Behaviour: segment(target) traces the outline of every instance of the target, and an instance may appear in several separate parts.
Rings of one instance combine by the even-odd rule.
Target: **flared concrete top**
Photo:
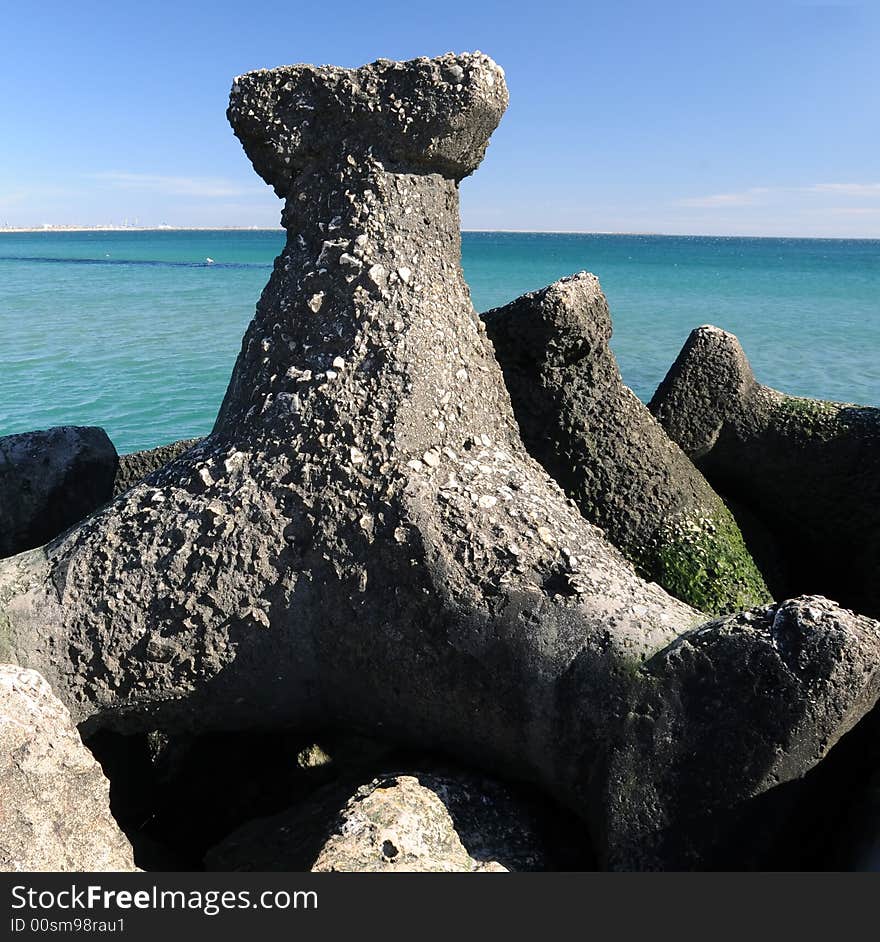
[[[411,172],[436,172],[457,180],[472,173],[482,160],[489,139],[508,105],[508,94],[503,71],[489,56],[476,52],[398,62],[383,59],[356,69],[300,64],[250,72],[235,78],[226,115],[259,174],[284,198],[300,170],[316,162],[333,165],[368,151],[391,168]]]

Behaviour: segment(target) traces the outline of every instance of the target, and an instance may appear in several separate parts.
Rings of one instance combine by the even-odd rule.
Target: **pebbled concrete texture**
[[[180,440],[150,449],[126,454],[119,457],[119,466],[113,484],[113,496],[117,496],[141,481],[149,474],[161,468],[166,464],[200,441],[198,438]]]

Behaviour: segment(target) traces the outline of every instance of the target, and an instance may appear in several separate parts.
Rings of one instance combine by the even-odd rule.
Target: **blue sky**
[[[232,76],[250,69],[301,61],[356,66],[379,57],[402,58],[481,48],[505,67],[512,101],[479,172],[462,185],[462,223],[467,228],[880,237],[880,2],[626,2],[471,2],[458,4],[402,2],[226,2],[54,2],[5,4],[0,77],[0,225],[138,223],[142,225],[278,225],[280,204],[253,172],[224,118]]]

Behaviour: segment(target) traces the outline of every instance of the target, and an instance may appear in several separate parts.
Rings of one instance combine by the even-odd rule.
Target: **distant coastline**
[[[68,232],[152,232],[171,231],[194,232],[203,231],[207,232],[216,231],[234,231],[239,232],[260,231],[283,231],[282,227],[240,226],[205,226],[201,227],[189,226],[78,226],[53,225],[53,226],[16,227],[8,226],[0,226],[0,233],[50,233],[54,234]]]

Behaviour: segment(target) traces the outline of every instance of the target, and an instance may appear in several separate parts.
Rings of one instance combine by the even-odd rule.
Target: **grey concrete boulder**
[[[391,782],[375,781],[351,800],[339,816],[340,820],[321,849],[311,869],[315,872],[450,872],[507,871],[497,860],[477,860],[471,857],[457,832],[447,808],[434,788],[424,786],[416,776],[398,776]]]
[[[649,661],[643,671],[645,679],[621,729],[622,740],[609,767],[610,790],[620,804],[628,805],[630,788],[635,796],[629,811],[608,817],[614,827],[626,821],[625,829],[608,836],[620,866],[650,870],[659,859],[671,869],[723,869],[759,866],[798,794],[791,790],[776,804],[771,796],[777,785],[797,779],[872,707],[878,694],[876,647],[880,633],[877,622],[845,611],[823,597],[813,595],[714,621],[688,634]],[[763,713],[758,717],[740,696],[747,688],[758,689]],[[762,795],[768,813],[755,815],[749,799]],[[740,695],[726,696],[717,678],[724,677],[724,687]],[[651,785],[646,789],[644,769],[651,769]],[[864,694],[853,701],[852,691],[861,688]]]
[[[381,775],[358,787],[330,787],[295,809],[246,824],[210,852],[207,858],[208,869],[263,871],[286,870],[339,871],[410,871],[461,872],[547,870],[550,858],[530,809],[514,798],[504,786],[478,776],[413,772]]]
[[[670,439],[641,402],[623,382],[609,343],[613,328],[606,300],[596,277],[583,271],[482,315],[499,360],[526,448],[577,503],[585,517],[604,529],[610,541],[625,554],[645,577],[659,583],[670,593],[704,611],[717,615],[770,601],[769,593],[729,510],[690,461]]]
[[[0,654],[43,671],[87,733],[104,726],[121,731],[341,727],[438,750],[474,765],[537,783],[588,820],[602,861],[664,867],[663,848],[631,854],[659,819],[668,830],[680,814],[718,816],[727,795],[752,796],[803,773],[876,701],[880,679],[880,636],[875,627],[848,634],[849,615],[837,612],[816,631],[848,638],[846,652],[867,668],[840,681],[832,663],[823,663],[793,676],[767,633],[742,632],[739,674],[725,673],[735,618],[703,625],[704,616],[642,578],[525,451],[499,369],[459,268],[458,180],[477,166],[508,101],[502,70],[481,53],[402,63],[381,62],[355,70],[302,66],[252,73],[235,80],[228,117],[256,167],[284,198],[287,240],[246,333],[213,433],[60,540],[0,564]],[[690,666],[673,658],[658,681],[642,665],[683,644],[696,630],[711,700],[737,704],[742,754],[755,744],[755,761],[728,765],[728,780],[695,778],[686,810],[664,784],[725,749],[720,728],[699,701],[676,697]],[[708,756],[643,747],[625,792],[608,770],[625,761],[630,712],[657,685],[676,727]],[[790,709],[776,715],[779,688]]]
[[[126,454],[119,456],[119,463],[113,486],[113,495],[117,496],[141,481],[149,474],[159,469],[201,440],[197,438],[192,438],[174,442],[151,449]]]
[[[0,557],[10,556],[44,544],[111,499],[118,458],[112,443],[102,428],[62,426],[45,430],[0,437]]]
[[[0,871],[135,871],[131,847],[109,811],[109,785],[100,767],[83,744],[67,710],[53,694],[47,682],[36,671],[0,663]]]
[[[782,559],[781,594],[819,592],[850,608],[877,617],[880,611],[880,409],[790,396],[758,383],[735,335],[706,325],[694,330],[654,397],[650,407],[658,419],[717,489],[750,511],[772,533]]]

